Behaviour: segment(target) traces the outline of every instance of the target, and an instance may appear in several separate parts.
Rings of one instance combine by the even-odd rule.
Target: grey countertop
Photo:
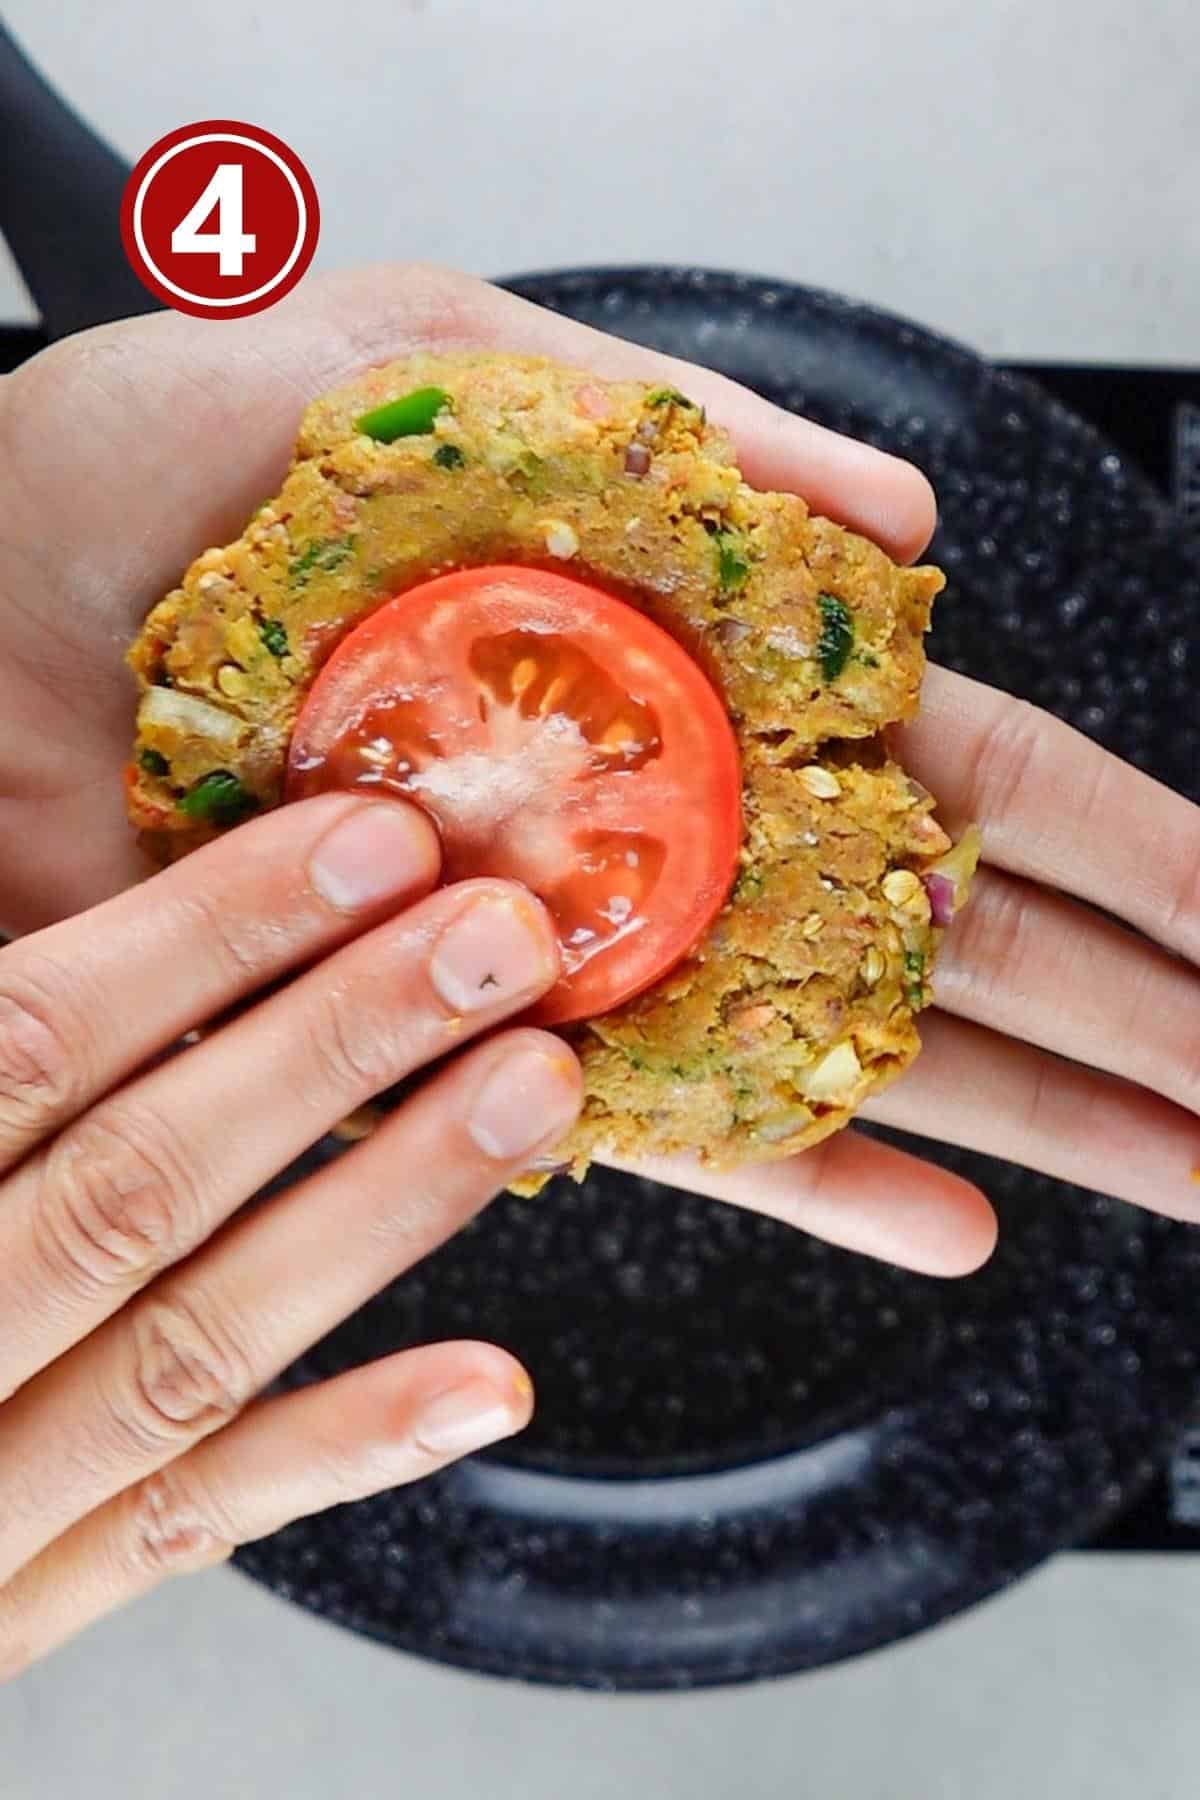
[[[1200,18],[1187,0],[1131,9],[1115,0],[1065,0],[1050,9],[1003,0],[872,0],[847,8],[793,7],[774,0],[644,0],[634,13],[583,0],[548,15],[543,0],[354,0],[258,5],[8,0],[6,19],[58,82],[130,158],[171,126],[206,116],[245,117],[278,131],[306,156],[322,195],[322,264],[413,256],[496,272],[604,261],[680,260],[753,269],[840,289],[911,314],[997,355],[1152,362],[1200,360],[1195,84]],[[1200,1560],[1083,1555],[1064,1557],[1008,1595],[925,1637],[852,1665],[765,1687],[674,1698],[619,1699],[542,1693],[423,1666],[296,1613],[227,1569],[179,1583],[98,1629],[0,1696],[0,1793],[4,1800],[105,1800],[133,1792],[180,1800],[403,1792],[427,1800],[585,1800],[630,1792],[683,1798],[819,1793],[840,1800],[1002,1800],[1022,1791],[1067,1800],[1180,1800],[1194,1792],[1200,1732],[1193,1682],[1200,1642]],[[15,273],[0,265],[0,318],[28,313]]]
[[[776,1684],[674,1697],[616,1697],[535,1691],[423,1665],[308,1619],[228,1570],[188,1579],[115,1619],[0,1695],[0,1791],[6,1800],[278,1800],[401,1794],[412,1800],[585,1800],[728,1800],[728,1796],[822,1796],[826,1800],[1117,1800],[1191,1800],[1200,1735],[1195,1702],[1200,1559],[1090,1554],[1064,1557],[1014,1590],[927,1636],[851,1664]]]

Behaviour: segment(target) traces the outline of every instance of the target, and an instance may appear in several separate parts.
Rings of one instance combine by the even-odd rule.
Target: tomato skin
[[[720,698],[693,659],[670,635],[626,602],[557,571],[491,565],[439,577],[393,597],[342,640],[318,676],[297,721],[291,744],[286,798],[345,787],[401,794],[429,810],[442,834],[446,880],[491,874],[524,883],[542,898],[557,921],[564,976],[529,1016],[535,1023],[558,1024],[611,1011],[657,982],[697,946],[729,895],[741,840],[741,780],[736,738]]]

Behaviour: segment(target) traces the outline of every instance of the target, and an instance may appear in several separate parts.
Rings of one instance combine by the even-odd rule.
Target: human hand
[[[682,384],[731,430],[748,480],[803,493],[814,507],[867,533],[899,557],[918,554],[934,523],[929,484],[911,467],[779,411],[722,378],[616,341],[465,278],[418,269],[380,269],[319,280],[266,316],[212,327],[173,314],[105,328],[58,346],[9,381],[0,419],[17,481],[0,556],[11,571],[0,715],[13,722],[0,756],[0,829],[19,846],[0,888],[0,921],[24,929],[111,892],[138,872],[119,798],[118,768],[128,745],[130,702],[118,655],[146,609],[200,548],[236,534],[254,503],[277,486],[304,401],[369,364],[422,348],[489,346],[548,353],[612,375],[639,375]],[[1200,955],[1196,809],[1040,712],[953,675],[931,670],[922,719],[903,736],[906,764],[945,801],[948,822],[981,821],[988,867],[943,948],[923,1056],[868,1112],[919,1134],[966,1143],[1186,1218],[1200,1213],[1195,1119],[1200,1062],[1192,1030],[1196,976],[1165,952],[1065,898],[1095,902],[1180,956]],[[971,1184],[849,1131],[790,1161],[718,1174],[685,1162],[646,1171],[785,1219],[842,1244],[936,1273],[962,1273],[987,1257],[996,1227],[989,1205]]]
[[[416,808],[341,796],[310,800],[240,829],[138,888],[0,950],[0,1680],[15,1674],[101,1614],[175,1573],[215,1564],[242,1544],[305,1514],[406,1482],[525,1426],[533,1388],[507,1352],[478,1342],[412,1348],[317,1387],[250,1403],[304,1349],[449,1236],[575,1122],[581,1091],[578,1064],[559,1038],[517,1027],[462,1048],[538,998],[559,974],[556,934],[540,903],[522,889],[486,879],[434,890],[440,869],[436,831]],[[376,1093],[451,1051],[459,1052],[367,1140],[290,1191],[239,1213],[242,1204],[324,1132]],[[225,1015],[225,1022],[176,1054],[167,1054],[190,1029]]]

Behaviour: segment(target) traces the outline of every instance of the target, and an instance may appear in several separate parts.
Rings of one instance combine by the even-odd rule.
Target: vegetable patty
[[[318,672],[347,632],[395,596],[448,571],[497,564],[557,570],[629,603],[675,637],[722,696],[741,752],[743,838],[733,892],[698,946],[657,984],[611,1012],[564,1029],[584,1064],[584,1115],[560,1159],[580,1171],[600,1148],[630,1155],[691,1150],[714,1164],[788,1154],[824,1138],[914,1057],[939,933],[964,898],[978,843],[972,833],[956,850],[932,816],[933,799],[888,756],[880,733],[916,712],[930,606],[943,581],[935,568],[899,568],[876,546],[809,512],[797,496],[755,493],[742,479],[726,436],[680,391],[608,381],[540,359],[465,352],[417,356],[373,370],[308,408],[286,483],[230,546],[205,552],[150,615],[129,656],[143,688],[128,786],[131,817],[164,861],[281,799],[292,727]],[[703,834],[703,817],[679,826]]]

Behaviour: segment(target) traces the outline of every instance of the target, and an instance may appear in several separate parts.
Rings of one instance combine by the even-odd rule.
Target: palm
[[[0,673],[0,714],[5,719],[7,745],[20,745],[20,759],[5,763],[0,815],[0,929],[14,935],[75,911],[135,880],[143,870],[123,814],[119,773],[129,727],[131,692],[114,651],[126,613],[125,603],[114,603],[110,611],[73,609],[70,592],[43,569],[31,585],[21,587],[19,611],[6,594],[6,650]]]
[[[78,910],[125,886],[145,871],[124,817],[120,773],[130,739],[134,692],[122,652],[147,608],[194,552],[232,530],[279,475],[286,456],[287,392],[277,400],[279,432],[272,437],[271,416],[232,481],[223,478],[230,398],[219,376],[186,381],[187,417],[178,411],[184,369],[172,369],[174,319],[143,322],[142,331],[157,325],[166,353],[162,368],[141,349],[131,365],[118,330],[46,353],[0,388],[0,420],[7,466],[12,472],[0,545],[0,599],[4,620],[4,657],[0,665],[0,717],[6,723],[0,765],[0,929],[16,934]]]

